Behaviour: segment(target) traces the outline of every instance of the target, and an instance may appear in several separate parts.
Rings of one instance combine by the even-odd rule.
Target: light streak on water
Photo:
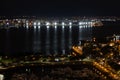
[[[8,53],[9,52],[10,43],[9,45],[10,41],[9,42],[10,38],[9,33],[10,32],[8,28],[6,31],[6,41],[7,39],[6,44],[6,50],[7,48],[6,52]],[[7,51],[8,51],[8,52],[7,52]]]
[[[33,33],[34,37],[33,40],[34,38],[33,47],[33,51],[36,53],[38,51],[37,44],[37,30],[35,24],[34,27],[34,32]]]
[[[69,49],[71,49],[72,43],[72,25],[70,25],[69,28]]]
[[[46,33],[46,54],[49,55],[50,53],[50,26],[48,25],[46,25],[46,30],[47,28]]]
[[[65,27],[66,26],[62,25],[62,29],[61,40],[61,44],[62,54],[65,54]]]
[[[25,52],[27,52],[29,51],[29,28],[28,27],[30,26],[26,26],[26,32],[25,36],[26,34],[25,41],[25,49],[26,47]]]
[[[41,38],[40,31],[41,27],[39,26],[34,26],[34,38],[33,47],[33,51],[36,53],[41,51],[41,45],[40,36]]]
[[[40,35],[41,30],[41,26],[38,26],[38,33],[37,31],[38,35],[37,37],[38,41],[38,52],[42,51],[41,50],[41,39],[40,41],[41,37],[41,33]]]
[[[54,49],[55,54],[58,53],[57,50],[58,43],[57,42],[57,26],[54,26],[54,42],[53,44],[54,46],[53,45]]]
[[[79,25],[79,27],[78,38],[80,40],[82,40],[82,27],[84,26]]]

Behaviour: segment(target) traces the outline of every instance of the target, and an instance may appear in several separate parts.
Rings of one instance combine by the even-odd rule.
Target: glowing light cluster
[[[90,25],[92,23],[90,22],[79,22],[79,25]]]
[[[48,22],[46,22],[46,26],[50,26],[50,23]]]

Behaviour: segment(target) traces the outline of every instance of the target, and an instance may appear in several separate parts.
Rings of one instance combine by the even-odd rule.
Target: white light
[[[89,26],[91,23],[92,22],[88,22]]]
[[[26,23],[26,26],[28,26],[28,23]]]
[[[47,26],[47,29],[49,29],[49,26]]]
[[[72,27],[70,24],[69,28],[71,29]]]
[[[70,27],[72,24],[72,22],[69,22]]]
[[[4,80],[4,75],[2,74],[0,74],[0,80]]]
[[[79,22],[79,25],[81,25],[81,22]]]
[[[20,21],[19,19],[18,23],[22,22]]]
[[[62,26],[66,25],[64,24],[66,23],[62,22]]]
[[[82,28],[81,24],[80,26],[79,24],[79,28]]]
[[[37,27],[40,28],[40,26]]]
[[[66,23],[62,22],[62,28],[64,28],[65,24]]]
[[[55,26],[55,30],[57,27],[58,26]]]
[[[58,62],[60,60],[57,58],[55,58],[55,61]]]
[[[27,24],[26,28],[28,29],[29,28]]]
[[[54,25],[57,26],[57,22],[55,22]]]
[[[85,22],[82,22],[83,25],[85,25]]]
[[[34,27],[36,24],[36,22],[34,22]]]
[[[87,24],[86,26],[85,24],[85,28],[88,28]]]
[[[48,22],[46,22],[46,26],[49,26],[51,24]]]
[[[9,22],[5,23],[8,25],[9,25]]]
[[[34,29],[36,29],[36,26],[34,26]]]
[[[62,28],[64,29],[65,27],[63,24]]]
[[[40,26],[40,22],[38,22],[38,26]]]

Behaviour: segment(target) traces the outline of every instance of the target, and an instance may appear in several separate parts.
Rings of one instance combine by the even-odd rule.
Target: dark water
[[[111,22],[113,21],[109,22],[110,21],[106,22],[103,22],[104,25],[100,27],[95,27],[91,30],[94,30],[92,32],[93,36],[97,37],[99,41],[99,39],[102,39],[102,41],[104,37],[105,38],[107,36],[113,36],[113,34],[120,35],[120,21]]]
[[[71,48],[71,46],[79,43],[79,40],[86,39],[91,39],[92,32],[92,28],[90,27],[70,26],[57,26],[57,28],[56,28],[52,26],[34,26],[30,28],[22,27],[18,28],[2,29],[0,31],[0,51],[1,55],[21,55],[38,54],[43,54],[47,55],[52,54],[68,54]]]
[[[97,27],[85,26],[84,27],[78,26],[57,26],[57,28],[56,28],[53,26],[36,26],[29,28],[24,27],[16,28],[4,29],[0,29],[0,55],[23,55],[38,54],[42,54],[46,55],[53,54],[68,54],[71,48],[71,46],[79,43],[79,40],[91,40],[92,37],[97,37],[99,39],[108,35],[117,34],[119,34],[120,32],[119,24],[115,22],[111,22],[110,24],[105,25],[101,27]]]

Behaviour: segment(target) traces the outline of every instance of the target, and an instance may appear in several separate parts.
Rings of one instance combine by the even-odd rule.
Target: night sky
[[[0,14],[1,16],[5,15],[12,16],[21,16],[25,15],[30,16],[54,16],[52,17],[57,16],[120,16],[120,6],[119,1],[115,0],[0,0]]]

